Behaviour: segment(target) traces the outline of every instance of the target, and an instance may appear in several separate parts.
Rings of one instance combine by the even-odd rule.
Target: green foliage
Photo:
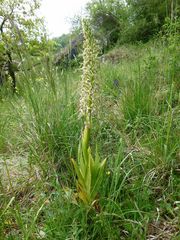
[[[10,0],[4,1],[4,0],[0,2],[0,42],[1,40],[0,49],[0,63],[1,85],[9,78],[4,77],[4,75],[8,75],[12,78],[12,82],[13,92],[17,91],[16,87],[17,83],[16,72],[23,69],[22,64],[26,65],[28,60],[29,56],[41,56],[47,52],[49,48],[49,44],[46,39],[45,30],[42,19],[37,16],[37,10],[39,9],[40,5],[39,1],[19,0],[14,1]]]
[[[125,6],[122,1],[116,0],[104,0],[102,1],[96,0],[93,1],[87,4],[87,10],[89,14],[91,22],[92,25],[95,30],[95,35],[96,33],[97,37],[101,42],[101,43],[104,47],[105,48],[109,47],[117,42],[121,34],[121,32],[124,26],[124,21],[126,21],[126,17]]]
[[[82,200],[85,205],[93,207],[96,203],[98,196],[99,189],[103,179],[104,167],[105,167],[106,159],[105,160],[101,162],[97,150],[96,151],[95,158],[93,159],[89,145],[89,134],[90,128],[89,130],[86,125],[83,133],[82,140],[80,143],[78,154],[78,158],[77,163],[72,158],[72,160],[78,180],[77,181],[77,189],[78,197]]]
[[[148,1],[144,0],[129,0],[125,1],[115,0],[93,0],[87,4],[86,8],[97,38],[101,41],[102,46],[103,50],[113,46],[116,42],[123,43],[138,41],[146,42],[149,40],[160,31],[165,23],[165,20],[168,16],[172,22],[179,17],[179,5],[178,1],[170,0],[164,0],[160,2],[157,0]]]
[[[79,94],[82,83],[80,79],[81,73],[78,69],[60,70],[52,64],[53,56],[49,55],[49,61],[42,60],[40,65],[30,71],[25,70],[19,73],[18,94],[13,95],[2,87],[0,103],[0,239],[85,239],[89,240],[104,239],[122,240],[129,239],[148,239],[152,238],[179,239],[180,214],[179,201],[180,183],[179,170],[180,144],[179,140],[180,124],[179,113],[180,109],[179,82],[179,32],[179,21],[168,21],[163,28],[163,34],[158,35],[158,39],[145,44],[128,45],[114,49],[104,56],[104,62],[97,66],[96,71],[90,71],[98,74],[98,93],[100,97],[98,104],[99,115],[84,127],[79,115]],[[72,173],[72,167],[69,157],[74,157],[78,152],[78,145],[80,139],[79,156],[73,161],[76,172],[77,194],[74,194],[75,182]],[[97,78],[86,72],[85,76],[94,83]],[[86,70],[93,70],[93,63],[86,61]],[[32,60],[28,58],[26,64],[27,69],[32,67]],[[94,60],[93,56],[98,57],[87,50],[86,54]],[[82,138],[78,139],[82,128],[84,129]],[[106,158],[106,172],[104,168],[103,158]],[[93,207],[88,208],[84,201]],[[78,202],[76,196],[82,199]],[[92,107],[91,100],[88,107]],[[90,119],[85,116],[86,122]],[[87,90],[90,85],[86,84]],[[93,149],[98,149],[98,153]]]
[[[168,18],[167,18],[165,23],[163,26],[161,34],[160,32],[160,37],[162,37],[163,45],[164,43],[165,51],[171,56],[168,66],[169,64],[169,70],[170,74],[169,77],[169,81],[174,83],[178,91],[179,88],[180,90],[179,77],[180,77],[179,72],[179,67],[180,57],[179,53],[180,49],[179,43],[180,39],[180,19],[178,18],[174,21],[173,22]]]
[[[154,1],[150,1],[140,0],[133,1],[129,0],[128,2],[129,8],[129,18],[130,16],[132,22],[132,26],[130,27],[129,34],[135,35],[133,40],[138,40],[146,41],[150,39],[153,35],[159,32],[165,21],[165,18],[170,15],[170,1],[162,0],[164,1],[159,2],[158,0]]]
[[[55,47],[54,45],[55,51],[56,52],[57,52],[61,49],[66,47],[67,45],[68,47],[69,41],[70,43],[71,35],[69,34],[64,34],[59,37],[53,39],[54,43],[55,41]]]

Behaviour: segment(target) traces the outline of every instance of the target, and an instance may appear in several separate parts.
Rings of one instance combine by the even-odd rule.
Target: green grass
[[[159,239],[179,239],[180,211],[179,193],[180,189],[179,165],[180,153],[180,146],[179,142],[180,130],[179,124],[180,118],[179,73],[177,69],[179,59],[177,53],[178,45],[171,46],[167,45],[163,46],[152,42],[144,45],[128,46],[113,50],[110,57],[106,56],[106,62],[101,64],[98,75],[100,100],[98,116],[94,120],[94,128],[92,132],[92,139],[97,143],[101,158],[107,157],[107,165],[102,186],[99,195],[99,211],[85,208],[82,203],[77,202],[75,193],[76,189],[71,158],[77,159],[77,150],[82,128],[82,122],[78,115],[79,83],[81,79],[81,71],[77,69],[72,69],[62,72],[52,66],[48,69],[43,65],[23,74],[19,73],[18,78],[18,94],[14,97],[7,89],[1,90],[0,107],[0,239],[90,239],[108,239],[112,240],[121,239],[151,239],[150,236],[159,236]],[[113,54],[117,62],[111,63]],[[97,146],[92,144],[92,150]]]

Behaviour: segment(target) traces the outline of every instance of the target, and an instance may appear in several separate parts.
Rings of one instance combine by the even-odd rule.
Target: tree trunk
[[[173,22],[174,16],[174,0],[171,0],[171,22]]]
[[[9,51],[7,51],[8,61],[7,63],[8,67],[8,72],[12,79],[12,85],[13,93],[17,92],[16,91],[16,80],[15,73],[13,65],[12,57],[11,56],[11,52]]]

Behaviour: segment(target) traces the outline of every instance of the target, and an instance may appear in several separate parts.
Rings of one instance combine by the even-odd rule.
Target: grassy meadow
[[[180,239],[180,194],[180,115],[179,48],[177,42],[158,40],[154,40],[145,44],[117,46],[105,54],[98,68],[97,80],[98,86],[98,111],[94,117],[91,135],[91,148],[93,153],[97,147],[101,159],[107,158],[106,165],[99,193],[98,209],[88,208],[76,198],[76,177],[72,166],[71,158],[77,159],[77,151],[83,126],[83,122],[79,115],[79,103],[82,71],[81,67],[61,70],[51,64],[47,65],[43,62],[29,71],[20,72],[16,75],[18,79],[17,94],[12,95],[10,88],[4,87],[0,89],[0,239],[17,240],[21,239],[74,240],[88,240],[103,239],[115,240],[124,239],[141,240],[149,239],[176,240]]]

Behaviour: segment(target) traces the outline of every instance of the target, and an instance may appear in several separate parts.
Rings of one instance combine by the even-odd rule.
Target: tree
[[[127,0],[127,2],[129,10],[129,19],[131,35],[133,35],[134,40],[139,40],[146,41],[150,39],[154,34],[158,33],[163,25],[164,25],[166,17],[170,17],[173,18],[173,17],[178,5],[176,0],[160,0],[162,1],[156,0]]]
[[[109,46],[115,44],[121,36],[121,32],[124,28],[124,24],[127,18],[126,11],[126,6],[123,0],[93,0],[93,1],[87,4],[87,11],[91,20],[91,23],[95,31],[96,37],[98,37],[105,46]]]
[[[178,0],[114,0],[93,0],[87,4],[87,11],[97,38],[99,39],[102,45],[106,48],[110,47],[117,42],[123,43],[128,42],[143,41],[143,42],[147,41],[160,31],[162,27],[165,23],[165,19],[168,17],[173,21],[177,16],[178,18],[180,10],[179,5],[180,5]]]
[[[33,51],[32,47],[39,50],[43,42],[44,34],[43,32],[44,30],[42,19],[37,17],[36,12],[39,8],[40,4],[39,0],[0,0],[0,83],[2,84],[4,80],[3,76],[7,75],[6,71],[12,80],[12,86],[14,93],[16,90],[16,72],[18,69],[16,62],[22,62],[26,55],[31,54]]]

